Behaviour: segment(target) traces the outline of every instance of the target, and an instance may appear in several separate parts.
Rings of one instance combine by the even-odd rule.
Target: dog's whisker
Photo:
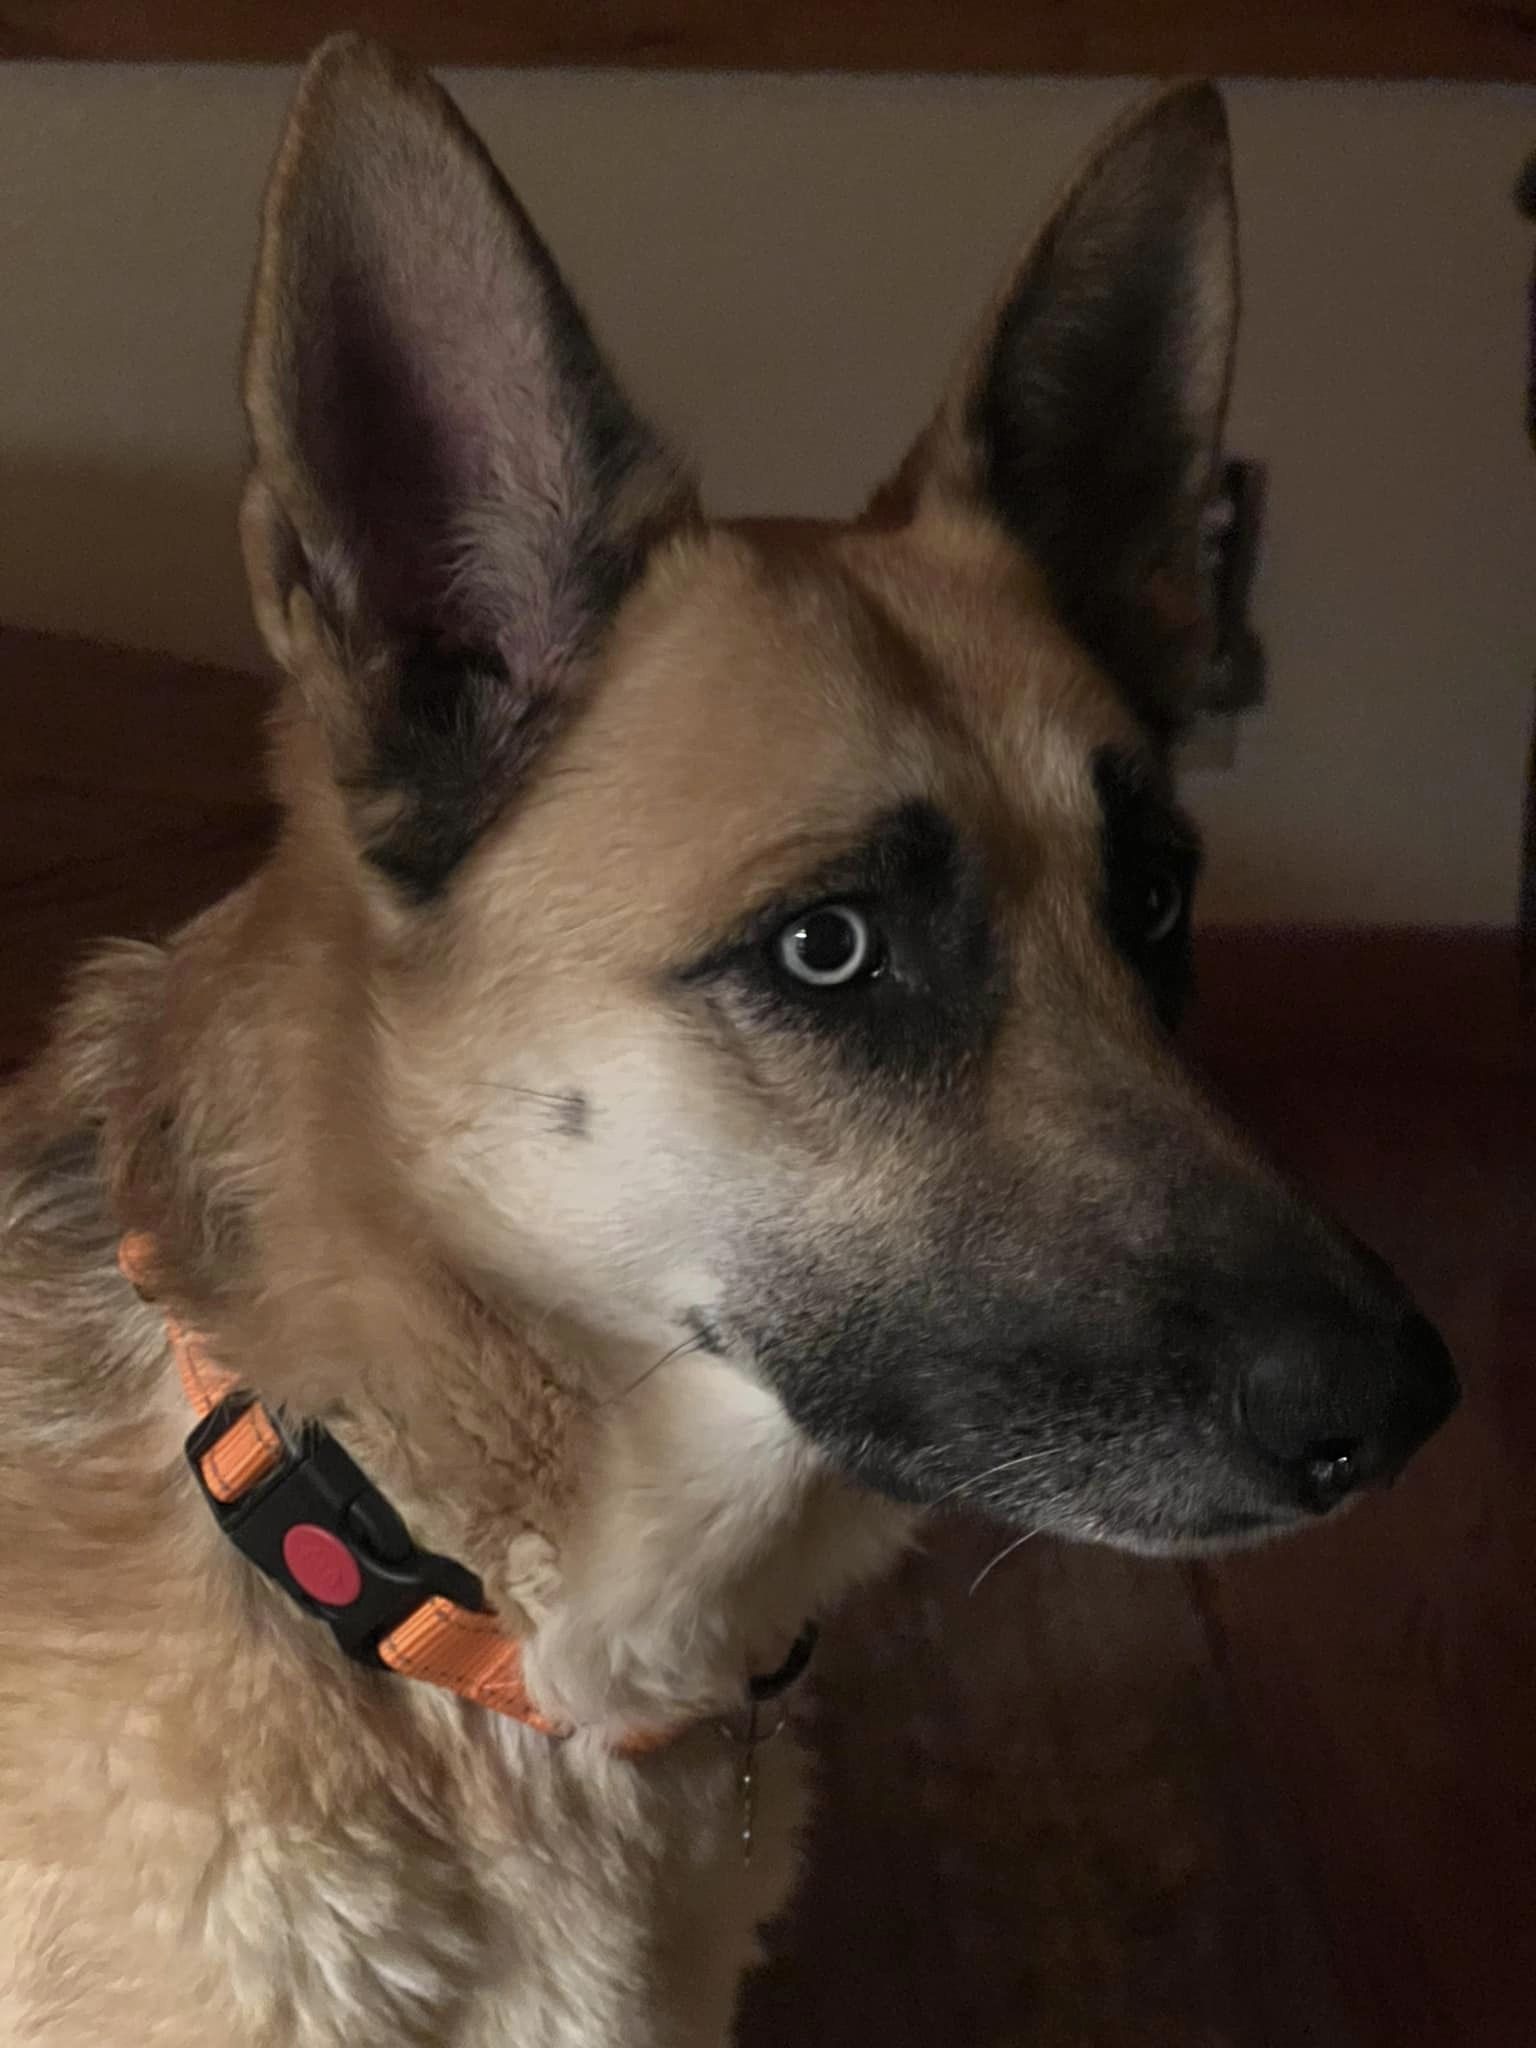
[[[628,1385],[607,1400],[598,1404],[601,1408],[614,1405],[630,1396],[664,1366],[685,1355],[707,1349],[707,1333],[700,1332],[689,1336],[660,1356]]]
[[[1046,1457],[1050,1454],[1039,1447],[1002,1461],[977,1475],[967,1475],[938,1496],[929,1505],[930,1509],[936,1509],[968,1489],[982,1487],[1000,1475]]]
[[[995,1554],[976,1576],[968,1587],[967,1598],[974,1596],[980,1587],[996,1568],[1025,1544],[1043,1532],[1038,1529],[1031,1529],[1011,1541]]]

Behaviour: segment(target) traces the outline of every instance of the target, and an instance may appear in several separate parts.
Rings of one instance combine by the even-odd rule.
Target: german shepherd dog
[[[284,679],[271,733],[281,837],[257,875],[166,945],[114,948],[85,972],[45,1054],[8,1099],[0,1164],[0,2037],[45,2048],[720,2048],[757,1927],[785,1895],[799,1810],[792,1743],[752,1753],[752,1854],[743,1854],[744,1723],[804,1662],[807,1622],[893,1555],[924,1507],[960,1501],[1014,1525],[1166,1554],[1299,1526],[1399,1468],[1455,1401],[1447,1353],[1384,1267],[1284,1187],[1181,1072],[1165,1033],[1184,995],[1195,837],[1170,798],[1169,755],[1201,666],[1198,536],[1227,390],[1235,307],[1234,222],[1223,110],[1213,88],[1181,87],[1129,117],[1076,180],[1001,290],[901,469],[852,525],[706,523],[684,472],[623,396],[531,222],[441,91],[374,45],[342,38],[311,61],[270,182],[243,385],[255,452],[242,525],[257,616]]]

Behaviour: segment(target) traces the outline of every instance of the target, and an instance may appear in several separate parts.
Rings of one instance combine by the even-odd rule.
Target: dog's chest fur
[[[0,1159],[0,1405],[7,1471],[0,1517],[8,1585],[0,1632],[0,2039],[76,2048],[119,2042],[202,2048],[212,2024],[231,2048],[355,2048],[375,2042],[438,2048],[719,2047],[758,1925],[781,1904],[793,1873],[801,1772],[789,1739],[759,1749],[752,1857],[743,1857],[739,1732],[709,1715],[662,1752],[627,1760],[592,1730],[561,1742],[401,1679],[357,1671],[226,1546],[193,1489],[178,1447],[185,1425],[158,1310],[136,1303],[116,1270],[90,1109],[60,1108],[50,1077],[15,1106]],[[782,1542],[723,1564],[731,1590],[686,1578],[697,1537],[684,1516],[647,1577],[635,1544],[616,1531],[613,1569],[594,1556],[584,1622],[556,1603],[545,1618],[546,1684],[568,1706],[604,1680],[630,1711],[691,1675],[700,1688],[745,1677],[739,1629],[775,1637],[808,1588],[799,1553],[827,1535],[814,1513],[787,1517]],[[863,1542],[840,1548],[839,1574],[888,1554],[897,1527],[888,1508],[852,1509]],[[735,1618],[699,1663],[695,1606]],[[83,1062],[97,1081],[125,1058],[114,1036]],[[609,1510],[624,1518],[623,1457],[602,1483]]]
[[[717,2044],[726,2037],[740,1970],[751,1958],[754,1927],[780,1903],[792,1870],[798,1770],[787,1743],[762,1753],[753,1858],[746,1864],[737,1839],[737,1762],[722,1735],[702,1728],[668,1757],[627,1765],[582,1742],[556,1751],[522,1730],[468,1727],[458,1708],[389,1730],[389,1753],[362,1730],[351,1786],[336,1787],[335,1730],[319,1731],[319,1754],[306,1755],[304,1702],[295,1699],[288,1729],[244,1727],[284,1791],[258,1794],[236,1758],[229,1783],[195,1797],[176,1749],[176,1714],[141,1710],[84,1765],[78,1744],[55,1760],[96,1803],[89,1833],[25,1859],[0,1888],[18,1978],[0,2004],[7,2036],[67,2048],[132,2039],[174,2048],[207,2041],[210,2013],[231,2048],[353,2048],[374,2041],[446,2048],[574,2048],[595,2042]],[[48,1788],[49,1832],[60,1828],[57,1782]],[[101,1779],[121,1788],[103,1821]]]
[[[132,2039],[167,2048],[206,2041],[210,2012],[234,2048],[353,2048],[365,2041],[485,2048],[721,2042],[757,1925],[780,1904],[793,1870],[799,1768],[788,1740],[760,1749],[751,1863],[741,1848],[740,1749],[733,1730],[706,1722],[658,1755],[627,1761],[588,1733],[563,1743],[400,1681],[353,1674],[310,1624],[275,1611],[232,1556],[208,1552],[194,1501],[114,1559],[94,1554],[87,1531],[65,1568],[79,1574],[79,1609],[49,1631],[34,1613],[8,1667],[25,1693],[0,1712],[8,1820],[0,1914],[13,1980],[0,1991],[0,2036],[71,2048]],[[78,1465],[82,1484],[109,1488],[121,1480],[87,1452]],[[39,1600],[60,1609],[57,1580]]]
[[[351,2048],[362,2040],[484,2048],[573,2048],[598,2041],[714,2048],[727,2036],[741,1970],[752,1958],[755,1927],[780,1904],[791,1875],[797,1774],[788,1747],[761,1759],[762,1791],[752,1864],[744,1864],[736,1835],[737,1766],[722,1737],[703,1729],[679,1756],[636,1768],[594,1753],[530,1756],[531,1738],[510,1733],[503,1756],[493,1732],[480,1748],[474,1786],[485,1811],[405,1812],[397,1789],[380,1779],[354,1812],[313,1833],[226,1815],[214,1824],[221,1841],[181,1900],[184,1945],[165,1949],[153,2009],[163,2030],[165,1977],[205,1983],[235,2042],[299,2048]],[[205,2040],[206,2002],[187,2002],[187,2042]]]

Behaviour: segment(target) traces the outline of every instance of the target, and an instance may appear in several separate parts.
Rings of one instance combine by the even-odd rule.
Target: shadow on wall
[[[254,667],[265,660],[251,615],[237,535],[241,473],[177,469],[138,469],[104,460],[67,463],[10,451],[0,458],[0,530],[7,538],[0,556],[0,624],[79,635],[231,666]]]

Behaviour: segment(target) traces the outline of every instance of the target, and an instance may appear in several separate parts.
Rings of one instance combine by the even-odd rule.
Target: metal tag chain
[[[741,1749],[738,1788],[740,1807],[740,1838],[744,1865],[750,1865],[753,1851],[757,1793],[756,1772],[756,1754],[759,1737],[759,1705],[754,1700],[748,1710],[745,1734]]]

